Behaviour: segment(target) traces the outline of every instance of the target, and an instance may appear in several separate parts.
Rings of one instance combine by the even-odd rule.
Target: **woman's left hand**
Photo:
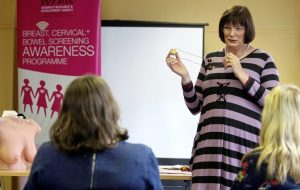
[[[233,72],[236,77],[244,84],[246,83],[249,77],[249,76],[244,70],[241,65],[240,61],[238,57],[232,53],[227,53],[225,56],[223,61],[225,69],[229,67],[232,67]]]

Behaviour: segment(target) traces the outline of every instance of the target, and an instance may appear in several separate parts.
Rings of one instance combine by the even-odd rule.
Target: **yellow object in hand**
[[[177,51],[176,53],[176,49],[171,49],[170,52],[171,55],[176,55]]]

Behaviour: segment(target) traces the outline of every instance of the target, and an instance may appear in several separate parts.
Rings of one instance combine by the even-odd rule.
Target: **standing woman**
[[[196,133],[190,162],[192,171],[192,190],[228,190],[232,185],[240,166],[243,155],[257,146],[259,142],[259,134],[261,126],[260,118],[262,109],[264,105],[264,99],[271,89],[279,84],[279,78],[278,71],[270,54],[250,45],[255,36],[255,29],[252,17],[247,7],[243,6],[233,6],[225,11],[222,16],[219,23],[219,36],[221,40],[225,45],[224,50],[209,53],[203,61],[202,65],[195,84],[193,84],[186,68],[182,62],[178,53],[170,51],[166,58],[166,62],[173,72],[179,75],[182,79],[182,85],[184,98],[187,106],[192,114],[197,114],[201,112],[201,115]]]

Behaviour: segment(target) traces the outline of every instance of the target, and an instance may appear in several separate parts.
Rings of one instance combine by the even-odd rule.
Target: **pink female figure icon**
[[[31,113],[33,113],[32,104],[33,104],[32,97],[33,95],[34,97],[34,94],[32,88],[29,84],[29,80],[27,78],[23,80],[24,84],[21,89],[21,97],[23,96],[23,101],[24,109],[24,113],[26,110],[26,106],[29,105],[30,107]],[[24,94],[24,96],[22,95]]]
[[[63,94],[61,93],[62,87],[60,84],[56,85],[56,89],[58,90],[53,92],[49,101],[51,101],[54,97],[54,99],[51,109],[52,110],[51,117],[52,119],[54,112],[60,113],[58,112],[60,112],[61,104],[63,98]]]
[[[44,113],[46,118],[46,111],[47,105],[46,96],[49,101],[49,96],[48,91],[45,87],[45,82],[46,81],[42,80],[40,81],[40,85],[39,89],[38,87],[34,96],[35,98],[38,94],[37,106],[38,106],[37,114],[38,114],[41,107],[44,109]]]

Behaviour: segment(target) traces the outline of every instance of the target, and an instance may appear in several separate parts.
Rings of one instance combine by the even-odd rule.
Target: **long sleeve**
[[[259,80],[259,81],[255,80],[254,78],[250,77],[249,81],[245,87],[246,90],[249,95],[254,98],[261,107],[263,107],[264,103],[264,99],[267,94],[268,94],[270,90],[279,84],[279,74],[275,64],[271,56],[265,53],[257,53],[257,57],[261,58],[259,59],[261,60],[257,60],[258,65],[260,65],[260,63],[264,63],[260,66],[264,67],[261,69],[263,70],[252,68],[253,71],[256,71],[261,70],[257,73],[260,73]]]
[[[204,80],[205,76],[205,69],[204,67],[205,63],[205,59],[202,63],[202,65],[199,73],[197,79],[195,86],[194,85],[192,81],[189,83],[182,85],[183,93],[186,105],[190,112],[194,115],[199,114],[197,113],[201,112],[203,101],[203,93],[202,84]]]

